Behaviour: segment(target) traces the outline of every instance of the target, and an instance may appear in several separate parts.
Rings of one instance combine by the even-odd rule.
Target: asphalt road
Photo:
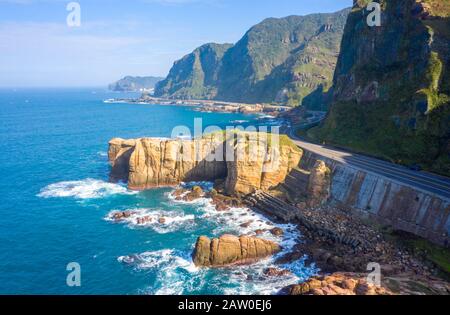
[[[294,134],[294,130],[291,128],[288,133],[290,137],[299,147],[324,157],[370,172],[374,173],[407,185],[415,187],[419,189],[439,196],[450,201],[450,178],[448,178],[421,171],[413,171],[403,166],[384,161],[358,154],[346,152],[342,150],[314,144],[304,141]]]

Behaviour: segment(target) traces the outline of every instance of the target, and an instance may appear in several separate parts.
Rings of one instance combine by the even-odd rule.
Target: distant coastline
[[[292,109],[292,107],[267,104],[256,104],[240,103],[210,100],[195,100],[193,99],[189,100],[162,98],[155,97],[144,94],[139,98],[117,98],[105,100],[104,103],[119,103],[142,104],[153,104],[177,106],[195,107],[195,111],[206,112],[240,113],[246,114],[263,113],[276,117],[281,113],[287,112]]]

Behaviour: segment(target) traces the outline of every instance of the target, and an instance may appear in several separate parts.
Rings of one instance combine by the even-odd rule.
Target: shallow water
[[[124,185],[108,183],[107,143],[111,138],[162,137],[170,137],[174,125],[186,125],[192,129],[195,117],[204,117],[204,128],[208,125],[228,126],[233,121],[246,126],[254,123],[265,124],[259,117],[237,114],[201,113],[182,107],[130,104],[105,104],[103,100],[115,97],[131,97],[127,95],[91,89],[0,90],[0,216],[0,293],[5,294],[231,294],[273,294],[280,288],[308,277],[315,272],[314,266],[305,267],[302,260],[285,267],[291,269],[295,275],[270,280],[262,276],[262,270],[273,263],[271,258],[252,266],[215,270],[200,270],[194,267],[190,256],[196,239],[199,235],[216,236],[225,233],[246,233],[258,228],[276,227],[265,218],[246,209],[235,209],[229,214],[216,212],[207,199],[191,203],[177,202],[170,197],[171,189],[159,189],[137,193],[129,191]],[[71,288],[66,285],[66,265],[71,262],[78,262],[81,267],[81,287]],[[284,239],[275,239],[269,234],[263,236],[281,242],[287,250],[299,236],[294,226],[284,225],[286,233]],[[111,212],[125,210],[136,212],[128,222],[117,223],[110,221]],[[136,217],[148,215],[156,219],[151,223],[139,226],[135,224]],[[155,220],[162,216],[166,218],[166,224],[160,224]],[[250,220],[254,220],[249,228],[239,227]]]

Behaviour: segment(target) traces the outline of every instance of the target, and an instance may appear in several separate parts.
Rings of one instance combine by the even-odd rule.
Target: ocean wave
[[[234,120],[229,122],[232,124],[238,124],[247,123],[250,121],[248,120]]]
[[[124,185],[116,184],[94,179],[84,179],[86,180],[74,181],[68,181],[60,182],[49,185],[42,189],[37,196],[43,198],[65,198],[70,197],[78,199],[96,199],[118,194],[127,195],[135,194],[138,192],[133,192],[127,189]]]
[[[184,212],[176,211],[165,211],[158,209],[143,208],[145,209],[130,209],[123,211],[119,211],[115,210],[110,212],[105,219],[108,221],[128,224],[131,227],[147,227],[152,229],[159,234],[166,234],[183,228],[188,223],[192,223],[195,219],[195,215],[185,215]],[[130,215],[125,218],[121,218],[117,220],[113,217],[120,212],[126,212]]]
[[[157,276],[154,284],[149,288],[142,293],[157,295],[180,295],[194,290],[194,282],[197,278],[200,270],[195,266],[189,257],[188,253],[184,253],[171,249],[163,249],[163,250],[147,252],[140,254],[119,257],[118,261],[127,265],[133,266],[137,271],[150,270]]]

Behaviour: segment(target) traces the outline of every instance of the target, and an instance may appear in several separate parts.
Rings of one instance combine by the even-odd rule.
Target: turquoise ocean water
[[[204,127],[210,125],[225,126],[258,124],[263,125],[275,122],[238,114],[198,113],[189,108],[171,106],[103,103],[105,99],[132,95],[123,95],[99,89],[4,89],[0,91],[0,294],[275,294],[281,287],[303,280],[315,272],[314,266],[306,266],[302,260],[286,266],[294,274],[281,278],[266,278],[262,271],[273,264],[272,258],[252,266],[215,270],[199,270],[194,267],[190,257],[196,238],[200,235],[217,236],[225,233],[244,234],[259,228],[269,228],[276,225],[260,215],[244,209],[235,209],[231,214],[217,213],[206,199],[191,204],[176,202],[170,198],[171,189],[158,189],[139,193],[128,191],[124,185],[108,183],[109,167],[107,157],[108,142],[111,138],[170,137],[174,126],[181,125],[193,127],[194,118],[203,118]],[[117,210],[132,210],[138,215],[164,216],[168,221],[164,224],[155,223],[137,227],[134,220],[121,224],[111,222],[108,215]],[[72,261],[81,265],[81,287],[70,287],[66,285],[67,266]],[[282,243],[287,251],[299,236],[294,226],[284,224],[285,236],[275,240]],[[244,229],[240,225],[251,220],[253,225]]]

